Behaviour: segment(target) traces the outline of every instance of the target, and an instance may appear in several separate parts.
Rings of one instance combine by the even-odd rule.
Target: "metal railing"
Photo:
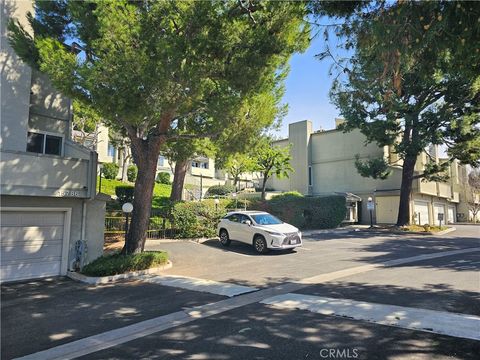
[[[173,238],[176,234],[176,230],[172,226],[168,218],[155,214],[154,212],[150,218],[149,225],[147,231],[147,239],[156,239]],[[126,219],[122,212],[108,212],[105,217],[105,223],[104,232],[107,236],[107,234],[125,234],[125,225]]]

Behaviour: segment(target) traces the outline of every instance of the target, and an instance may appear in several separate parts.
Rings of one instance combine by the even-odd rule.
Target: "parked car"
[[[298,228],[284,222],[272,215],[266,212],[254,211],[238,211],[231,212],[221,219],[218,225],[218,233],[222,246],[229,246],[232,240],[243,242],[252,245],[256,252],[264,254],[270,250],[279,250],[292,249],[302,245],[302,235]]]

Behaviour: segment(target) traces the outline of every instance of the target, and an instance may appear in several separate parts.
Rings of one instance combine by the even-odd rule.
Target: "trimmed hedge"
[[[112,180],[116,178],[119,170],[119,166],[117,164],[113,163],[104,163],[102,167],[102,172],[105,178],[108,179]]]
[[[302,229],[321,229],[334,228],[338,227],[345,218],[346,212],[346,199],[342,196],[306,197],[296,193],[286,193],[281,195],[276,196],[269,200],[264,202],[255,202],[251,203],[250,208],[269,212],[286,222]]]
[[[154,267],[157,267],[166,264],[168,260],[168,253],[161,251],[146,251],[141,253],[128,255],[123,255],[118,253],[110,255],[106,255],[99,258],[88,264],[82,269],[81,273],[88,276],[107,276],[125,273],[126,272],[144,270]]]
[[[129,182],[135,182],[138,173],[138,169],[136,165],[130,165],[127,170],[127,178]]]
[[[128,185],[121,185],[115,187],[115,193],[117,197],[117,200],[122,204],[126,202],[131,202],[133,201],[134,193],[134,186]]]
[[[232,185],[214,185],[207,189],[206,196],[223,196],[228,195],[232,193],[236,190],[234,186]]]
[[[161,172],[157,174],[156,178],[156,182],[162,184],[170,185],[171,183],[170,178],[170,174],[166,172]]]
[[[176,230],[176,237],[183,238],[212,237],[216,235],[216,227],[221,217],[225,215],[225,201],[219,204],[217,209],[213,201],[203,201],[201,202],[179,202],[173,205],[171,212],[172,221]]]

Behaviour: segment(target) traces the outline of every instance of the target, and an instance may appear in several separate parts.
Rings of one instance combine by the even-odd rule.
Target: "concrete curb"
[[[170,260],[166,264],[162,266],[139,271],[129,272],[122,274],[100,277],[91,277],[75,272],[68,271],[66,276],[72,279],[78,281],[93,285],[111,283],[121,280],[138,277],[145,276],[143,275],[157,274],[165,270],[172,268],[173,264]]]
[[[432,231],[426,232],[417,232],[403,231],[393,230],[395,231],[390,231],[386,230],[385,232],[394,234],[409,235],[441,235],[439,236],[444,235],[457,230],[456,229],[455,227],[448,227],[450,228],[437,232],[430,232]]]

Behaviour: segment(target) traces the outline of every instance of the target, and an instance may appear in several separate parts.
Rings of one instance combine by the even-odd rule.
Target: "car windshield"
[[[282,224],[283,222],[274,216],[270,214],[259,214],[255,215],[252,215],[252,217],[257,224],[262,225],[269,225]]]

